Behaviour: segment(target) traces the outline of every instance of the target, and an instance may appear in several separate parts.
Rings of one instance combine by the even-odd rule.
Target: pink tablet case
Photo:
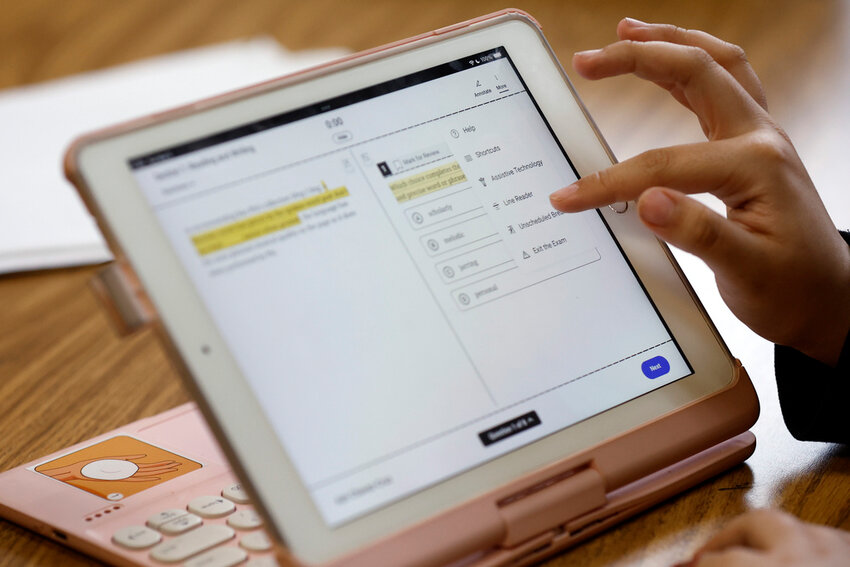
[[[340,559],[332,565],[368,566],[385,565],[433,566],[450,564],[484,566],[529,564],[579,542],[635,514],[746,459],[754,450],[755,438],[748,430],[758,417],[758,401],[744,368],[737,362],[732,382],[723,390],[549,466]],[[228,102],[241,97],[298,82],[305,76],[313,77],[330,70],[327,65],[301,73],[92,134],[76,142],[66,156],[66,174],[75,184],[106,235],[118,261],[94,283],[125,332],[152,323],[157,329],[191,388],[193,381],[155,316],[154,311],[123,256],[75,164],[76,151],[89,141]],[[333,70],[464,32],[466,28],[490,25],[509,19],[522,19],[536,26],[534,19],[519,10],[506,10],[375,49],[335,62]],[[32,472],[21,468],[5,473],[19,483],[17,492],[31,496],[11,503],[5,491],[0,492],[2,514],[39,531],[58,524],[49,513],[33,516]],[[65,527],[69,544],[103,558],[104,536]],[[65,526],[78,512],[71,502],[59,508]],[[299,564],[281,545],[279,556],[282,563]],[[182,481],[175,479],[174,491],[189,489],[187,474]]]
[[[454,563],[479,567],[530,564],[582,541],[643,510],[709,478],[748,458],[755,448],[755,437],[748,431],[712,445],[712,436],[702,435],[700,421],[743,405],[731,421],[739,424],[748,422],[746,407],[753,393],[742,367],[737,381],[723,392],[582,453],[574,455],[439,516],[335,562],[339,566],[411,565],[432,566]],[[148,550],[132,551],[113,544],[110,538],[120,527],[143,525],[148,517],[169,508],[179,508],[198,495],[215,494],[236,480],[195,404],[185,404],[162,414],[144,419],[0,474],[0,515],[40,534],[115,565],[162,565],[148,558]],[[110,501],[36,471],[44,463],[125,435],[199,463],[203,466],[121,500]],[[299,564],[281,547],[280,564]],[[224,523],[224,518],[205,523]],[[670,443],[659,441],[675,437]]]

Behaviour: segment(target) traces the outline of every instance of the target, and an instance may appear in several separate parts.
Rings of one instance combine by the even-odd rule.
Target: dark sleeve
[[[775,345],[775,370],[780,404],[785,423],[793,436],[800,440],[833,442],[850,444],[850,362],[850,333],[848,333],[837,366],[833,368],[786,346]],[[841,233],[845,240],[850,244],[850,233]],[[850,282],[848,282],[848,293],[850,293]]]

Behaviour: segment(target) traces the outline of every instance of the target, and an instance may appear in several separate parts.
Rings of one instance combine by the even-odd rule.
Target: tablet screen
[[[598,211],[563,215],[552,209],[547,195],[578,177],[504,48],[498,47],[337,97],[130,159],[130,168],[325,521],[334,527],[692,373],[691,369]]]

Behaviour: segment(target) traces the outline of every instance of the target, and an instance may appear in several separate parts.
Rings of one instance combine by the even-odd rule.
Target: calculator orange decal
[[[117,501],[180,476],[201,468],[200,463],[128,436],[117,436],[36,466],[35,471],[112,501]]]

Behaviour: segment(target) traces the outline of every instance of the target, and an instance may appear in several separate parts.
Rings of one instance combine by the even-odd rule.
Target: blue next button
[[[641,367],[642,371],[647,378],[654,379],[663,375],[670,371],[670,364],[663,356],[657,356],[642,362]]]

